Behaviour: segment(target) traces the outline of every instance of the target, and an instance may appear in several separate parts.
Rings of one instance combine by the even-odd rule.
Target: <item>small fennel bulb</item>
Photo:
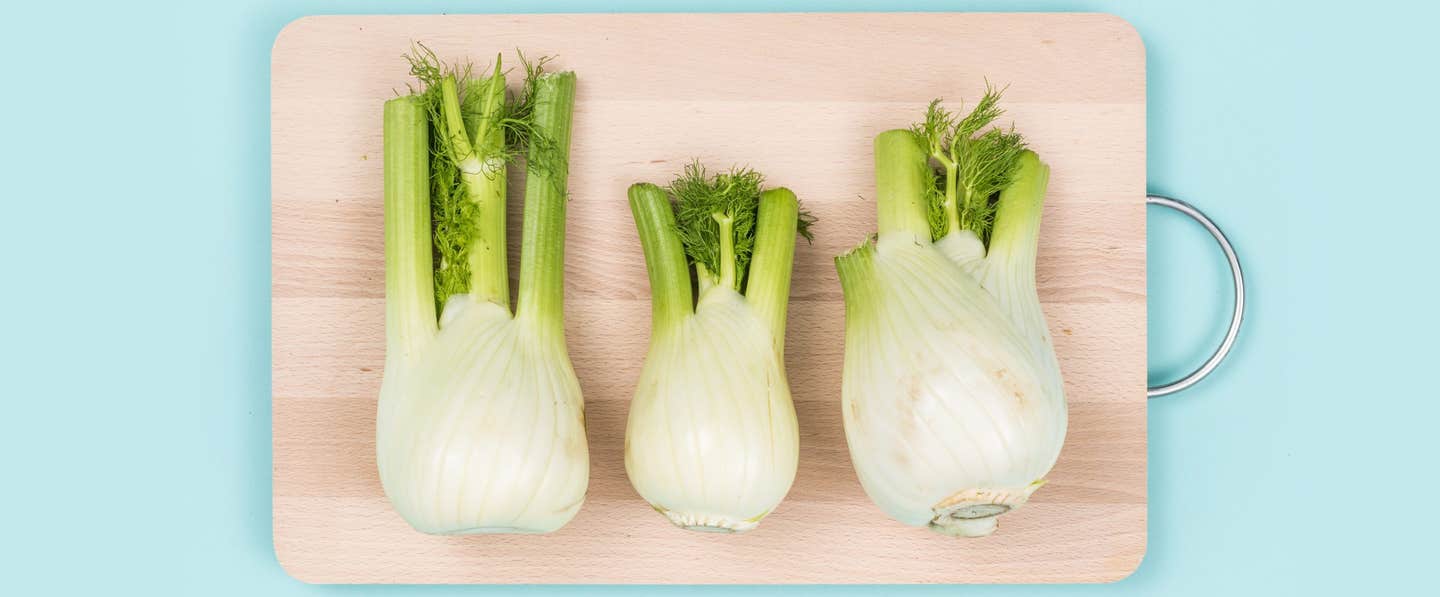
[[[399,514],[420,532],[440,534],[551,532],[567,523],[580,508],[588,485],[588,453],[580,388],[567,353],[562,318],[566,162],[575,88],[574,73],[542,73],[540,64],[527,64],[526,91],[518,98],[508,97],[499,61],[488,77],[469,78],[466,71],[445,70],[423,46],[411,69],[425,85],[422,91],[387,101],[384,108],[384,150],[386,269],[386,360],[377,416],[377,462],[384,490]],[[528,149],[520,278],[516,313],[511,314],[505,252],[506,164],[522,145]]]
[[[1067,413],[1059,367],[1036,290],[1035,266],[1040,219],[1049,170],[1015,132],[985,128],[999,116],[998,92],[989,90],[969,115],[960,118],[932,102],[925,121],[911,129],[883,132],[875,141],[879,237],[835,259],[846,306],[843,419],[852,460],[866,493],[889,515],[901,522],[959,536],[983,536],[994,532],[999,515],[1023,505],[1057,460],[1065,436]]]
[[[753,528],[782,501],[793,481],[798,463],[798,426],[785,372],[783,348],[789,288],[797,231],[807,237],[811,218],[802,212],[794,194],[783,187],[761,191],[762,177],[748,169],[710,175],[694,163],[667,190],[645,182],[631,186],[628,196],[645,256],[652,292],[652,333],[649,349],[630,408],[625,445],[626,472],[638,493],[676,526],[697,531],[742,532]],[[699,298],[692,302],[690,266],[694,266]]]

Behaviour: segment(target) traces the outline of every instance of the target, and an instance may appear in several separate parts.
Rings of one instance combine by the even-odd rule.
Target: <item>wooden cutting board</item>
[[[273,536],[278,559],[293,577],[316,583],[922,583],[1105,582],[1127,577],[1143,558],[1146,534],[1145,56],[1138,33],[1120,18],[1089,14],[639,14],[623,15],[310,17],[289,24],[274,44],[272,69]],[[414,532],[390,507],[379,484],[374,459],[374,420],[383,367],[382,103],[410,82],[403,58],[412,40],[423,41],[445,59],[470,58],[483,66],[499,51],[558,56],[554,66],[578,72],[566,271],[568,340],[587,404],[592,473],[585,506],[568,526],[548,536],[433,537]],[[864,496],[848,459],[840,414],[843,306],[832,258],[875,230],[871,143],[875,133],[917,120],[932,97],[975,102],[987,79],[1006,85],[1005,114],[1053,167],[1040,251],[1039,288],[1062,364],[1070,410],[1069,436],[1049,483],[987,539],[957,540],[893,522]],[[634,181],[665,182],[694,157],[716,168],[746,163],[791,188],[818,217],[815,242],[797,249],[786,360],[801,428],[800,469],[788,498],[752,533],[726,536],[685,532],[672,527],[633,491],[624,474],[622,453],[627,407],[646,348],[649,325],[648,283],[624,189]],[[519,197],[511,198],[511,272],[517,272]]]

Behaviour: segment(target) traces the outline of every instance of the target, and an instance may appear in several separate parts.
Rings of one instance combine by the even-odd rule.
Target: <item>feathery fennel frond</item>
[[[962,117],[945,109],[940,99],[933,100],[927,108],[924,120],[912,126],[911,131],[929,153],[937,172],[934,186],[926,193],[927,217],[933,238],[938,239],[960,229],[972,231],[983,240],[987,240],[994,220],[996,195],[1014,179],[1020,155],[1027,148],[1023,137],[1012,129],[988,128],[1005,112],[998,105],[1004,90],[987,84],[986,91],[973,108]]]

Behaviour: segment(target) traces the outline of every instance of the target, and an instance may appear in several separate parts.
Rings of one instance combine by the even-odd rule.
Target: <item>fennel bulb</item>
[[[697,531],[742,532],[753,528],[783,500],[795,477],[798,459],[798,426],[785,372],[783,346],[791,272],[797,231],[807,236],[812,219],[801,211],[795,195],[784,187],[761,191],[761,176],[747,169],[711,176],[694,163],[666,190],[645,182],[630,187],[629,200],[645,256],[652,294],[652,336],[629,413],[625,446],[626,471],[637,492],[676,526]],[[694,265],[699,298],[692,303],[690,264]],[[676,216],[669,194],[675,195]]]
[[[957,536],[983,536],[995,531],[998,516],[1025,503],[1055,463],[1065,437],[1067,414],[1059,366],[1036,291],[1035,261],[1048,169],[1015,133],[995,129],[979,132],[1000,115],[997,92],[989,90],[971,114],[959,119],[932,102],[924,124],[880,134],[875,141],[879,237],[836,259],[846,307],[843,420],[852,460],[865,491],[886,513],[903,523]]]
[[[541,65],[527,65],[526,91],[520,98],[508,98],[499,61],[489,77],[469,79],[463,72],[445,71],[427,50],[411,65],[426,87],[421,92],[389,100],[384,107],[386,282],[386,360],[377,418],[377,462],[384,490],[397,511],[418,531],[436,534],[551,532],[567,523],[580,508],[588,485],[588,453],[580,388],[566,348],[562,318],[566,159],[568,153],[575,84],[574,73],[541,73]],[[523,144],[528,150],[520,279],[516,313],[511,314],[505,252],[506,169],[509,159]]]

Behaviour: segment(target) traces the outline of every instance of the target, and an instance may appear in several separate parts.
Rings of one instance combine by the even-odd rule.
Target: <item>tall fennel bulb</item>
[[[802,213],[795,195],[784,187],[761,191],[761,176],[747,169],[712,176],[693,163],[667,190],[645,182],[630,187],[629,200],[645,256],[652,294],[652,337],[630,410],[624,451],[627,474],[638,493],[676,526],[697,531],[742,532],[753,528],[782,501],[794,479],[798,458],[798,427],[785,372],[783,348],[789,290],[797,230],[808,237],[809,216]],[[693,263],[700,298],[693,302],[690,269]],[[672,209],[670,194],[674,194],[678,217]]]
[[[575,87],[574,73],[540,73],[540,65],[527,65],[526,91],[520,98],[508,98],[499,61],[489,77],[469,78],[465,72],[445,71],[428,51],[411,62],[425,89],[387,102],[384,108],[384,145],[386,272],[386,361],[377,419],[377,460],[382,484],[395,509],[418,531],[439,534],[551,532],[567,523],[580,508],[588,483],[588,454],[580,389],[567,352],[562,318],[566,164]],[[516,313],[511,314],[505,251],[506,164],[521,144],[528,146],[522,250]]]
[[[835,259],[846,305],[843,419],[852,460],[866,493],[888,514],[901,522],[959,536],[983,536],[995,531],[998,516],[1022,505],[1039,486],[1057,459],[1065,435],[1067,414],[1059,367],[1036,290],[1035,267],[1040,219],[1049,170],[1015,133],[995,129],[979,132],[999,116],[998,93],[990,89],[969,115],[959,118],[932,102],[925,122],[911,129],[882,132],[875,141],[879,237]]]

